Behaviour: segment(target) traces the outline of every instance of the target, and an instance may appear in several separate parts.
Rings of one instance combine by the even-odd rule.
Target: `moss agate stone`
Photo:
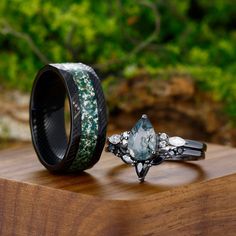
[[[156,150],[157,141],[156,139],[156,135],[153,127],[151,123],[148,118],[144,115],[136,124],[132,129],[129,137],[128,144],[128,149],[132,158],[133,159],[137,161],[145,161],[152,158],[153,154]]]

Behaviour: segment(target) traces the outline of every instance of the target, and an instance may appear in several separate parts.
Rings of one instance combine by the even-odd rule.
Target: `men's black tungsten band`
[[[85,170],[93,166],[99,159],[105,143],[106,138],[107,116],[105,100],[101,85],[100,80],[92,68],[80,63],[65,63],[61,64],[52,64],[44,66],[38,73],[34,82],[31,95],[30,108],[30,125],[33,145],[40,161],[48,170],[56,172],[76,172]],[[70,111],[70,132],[69,137],[66,136],[65,121],[65,100],[68,96]]]

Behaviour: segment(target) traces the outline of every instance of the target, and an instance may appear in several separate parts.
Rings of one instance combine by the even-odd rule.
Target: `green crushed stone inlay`
[[[72,73],[74,81],[75,81],[78,88],[79,94],[79,103],[81,115],[81,135],[78,152],[70,168],[70,171],[76,171],[83,170],[87,169],[91,162],[92,157],[96,146],[97,141],[98,127],[98,108],[97,104],[96,95],[93,86],[92,81],[89,77],[88,73],[84,69],[87,67],[82,64],[73,64],[67,63],[69,64],[63,64],[64,69]]]
[[[96,146],[97,141],[98,125],[98,113],[97,102],[95,92],[93,87],[92,82],[87,73],[83,71],[74,71],[74,79],[77,83],[79,88],[79,93],[80,107],[82,116],[81,117],[81,128],[82,132],[79,146],[79,150],[75,159],[72,164],[71,169],[82,170],[86,169],[90,163],[93,154]]]

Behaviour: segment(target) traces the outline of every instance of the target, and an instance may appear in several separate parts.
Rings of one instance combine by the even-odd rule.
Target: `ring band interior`
[[[50,70],[44,72],[36,82],[32,99],[31,111],[33,130],[34,128],[34,138],[37,145],[38,152],[42,159],[50,165],[56,164],[62,160],[65,155],[67,150],[68,142],[66,134],[64,112],[65,101],[66,95],[66,89],[64,83],[60,77],[54,72]]]

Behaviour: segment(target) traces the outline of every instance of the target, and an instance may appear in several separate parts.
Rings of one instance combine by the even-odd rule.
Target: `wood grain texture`
[[[204,235],[229,235],[236,236],[236,149],[214,145],[210,145],[206,160],[197,162],[181,163],[172,162],[153,167],[147,177],[147,181],[142,184],[138,183],[134,169],[126,166],[110,154],[103,154],[99,163],[87,172],[77,176],[53,175],[47,172],[39,163],[31,147],[27,148],[4,151],[0,152],[0,235],[106,235]]]

